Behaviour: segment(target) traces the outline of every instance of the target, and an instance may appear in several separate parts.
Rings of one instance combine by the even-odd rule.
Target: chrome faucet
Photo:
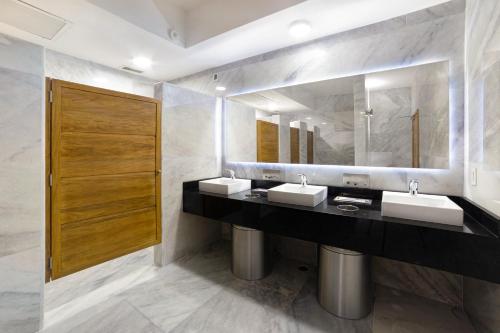
[[[409,193],[410,195],[415,196],[418,194],[418,187],[419,183],[418,181],[413,179],[414,180],[410,180],[409,185]]]
[[[235,171],[231,169],[225,169],[225,171],[229,173],[231,179],[235,180],[236,179],[235,175]]]
[[[301,179],[301,186],[303,187],[307,186],[307,179],[306,175],[301,173],[302,174],[298,174],[298,175]]]

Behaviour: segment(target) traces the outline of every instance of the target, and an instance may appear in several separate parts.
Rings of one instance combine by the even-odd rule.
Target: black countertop
[[[198,191],[198,181],[184,183],[183,208],[185,212],[195,214],[224,222],[248,227],[276,234],[348,249],[410,263],[417,264],[490,281],[500,283],[500,251],[499,228],[500,223],[496,217],[489,214],[462,197],[449,197],[464,209],[464,225],[460,227],[389,217],[381,215],[381,203],[382,191],[375,190],[328,187],[328,198],[315,207],[310,207],[269,202],[266,197],[249,197],[251,190],[229,195],[222,195]],[[371,206],[355,205],[361,209],[355,212],[340,211],[332,199],[343,192],[352,196],[371,198],[373,202]],[[251,188],[270,188],[283,183],[254,180]]]

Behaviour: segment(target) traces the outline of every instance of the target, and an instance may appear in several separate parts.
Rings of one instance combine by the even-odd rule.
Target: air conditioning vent
[[[136,69],[126,66],[122,66],[121,69],[124,70],[139,74],[143,73],[143,71]]]
[[[52,40],[61,30],[67,23],[65,20],[21,1],[13,0],[0,0],[0,22],[14,27],[21,30],[38,36],[47,39]]]

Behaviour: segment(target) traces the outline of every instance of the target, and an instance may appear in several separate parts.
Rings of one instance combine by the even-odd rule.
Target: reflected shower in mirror
[[[228,97],[226,101],[226,157],[228,161],[238,162],[287,163],[329,165],[446,169],[449,165],[449,104],[448,61],[428,64],[284,87]]]

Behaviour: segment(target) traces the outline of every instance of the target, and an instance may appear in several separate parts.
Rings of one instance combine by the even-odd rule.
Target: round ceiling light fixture
[[[304,37],[310,33],[312,29],[311,25],[308,21],[304,20],[298,20],[293,22],[292,22],[289,27],[289,33],[292,37],[296,38],[300,38]]]
[[[132,63],[139,69],[143,69],[142,70],[151,68],[152,64],[152,60],[149,58],[141,56],[139,56],[132,59]]]
[[[226,89],[226,87],[222,86],[217,86],[215,89],[218,91],[225,91]]]

